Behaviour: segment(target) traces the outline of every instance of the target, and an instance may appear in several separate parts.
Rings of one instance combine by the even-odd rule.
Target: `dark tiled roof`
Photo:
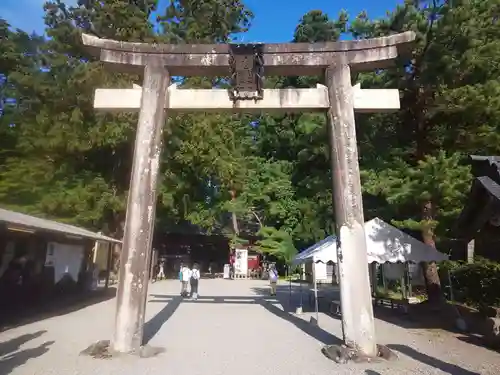
[[[487,176],[498,183],[500,183],[500,156],[482,156],[472,155],[469,157],[472,168],[472,174],[476,177],[480,177]]]
[[[500,202],[500,186],[497,182],[493,180],[488,176],[484,176],[476,178],[479,182],[489,194],[495,198]]]

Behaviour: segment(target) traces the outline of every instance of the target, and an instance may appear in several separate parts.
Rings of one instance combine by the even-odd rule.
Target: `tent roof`
[[[75,236],[107,242],[117,243],[121,243],[121,241],[81,228],[74,226],[32,216],[0,208],[0,223],[4,223],[18,226],[33,230],[37,230],[45,232],[52,232]]]
[[[367,244],[368,258],[369,263],[375,262],[380,264],[388,262],[392,263],[401,262],[413,262],[415,263],[447,260],[448,256],[414,238],[395,227],[378,218],[375,218],[365,223],[365,232]],[[296,256],[293,263],[298,264],[309,262],[337,263],[336,238],[331,236],[308,248]]]
[[[298,264],[310,262],[320,262],[325,263],[332,262],[336,262],[336,236],[330,236],[313,245],[296,255],[294,259],[294,264]]]

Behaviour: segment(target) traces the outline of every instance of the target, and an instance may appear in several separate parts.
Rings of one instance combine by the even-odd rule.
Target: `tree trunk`
[[[123,239],[124,228],[125,224],[125,213],[120,213],[116,215],[113,221],[110,236],[113,238],[121,240]],[[112,252],[112,265],[111,270],[117,277],[119,270],[120,266],[121,250],[121,244],[114,244]]]
[[[232,212],[232,221],[233,231],[236,236],[240,235],[239,234],[239,229],[238,225],[237,216],[235,212]],[[231,196],[231,200],[233,203],[236,199],[236,194],[235,190],[231,189],[230,192]]]
[[[423,261],[422,265],[429,303],[434,304],[440,304],[443,300],[443,295],[440,280],[436,263],[434,262],[427,263]],[[424,243],[435,248],[434,231],[432,225],[432,220],[434,219],[433,212],[433,203],[430,201],[426,201],[422,207],[422,219],[423,223],[422,230],[422,235]]]
[[[237,216],[235,212],[231,213],[232,220],[233,232],[235,236],[239,236],[239,229],[238,225]],[[233,256],[235,251],[234,244],[231,244],[229,251],[230,260]],[[236,191],[233,189],[231,189],[230,192],[231,197],[231,201],[234,202],[236,199]],[[231,273],[233,276],[234,279],[235,277],[235,272],[234,263],[232,263],[231,266]]]

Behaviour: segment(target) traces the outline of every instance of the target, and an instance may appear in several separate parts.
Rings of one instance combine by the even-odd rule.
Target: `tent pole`
[[[408,295],[407,298],[408,298],[412,297],[413,293],[412,288],[412,279],[410,271],[410,266],[409,268],[410,263],[408,262],[406,263],[407,275],[407,285],[408,289],[407,291]]]
[[[318,301],[317,284],[316,275],[316,271],[315,269],[316,263],[313,263],[313,270],[314,288],[315,302],[315,306],[316,320],[318,324],[319,322],[319,314],[318,309],[319,311]]]
[[[304,269],[301,265],[300,272],[300,281],[299,285],[300,291],[300,307],[302,310],[303,306],[303,293],[302,286],[304,279],[303,281],[304,275]]]
[[[384,267],[385,263],[383,264],[381,264],[381,275],[384,293],[387,294],[387,286],[385,274]]]
[[[375,296],[376,294],[378,284],[377,273],[377,263],[375,262],[373,262],[369,264],[370,273],[371,277],[372,291],[372,296]]]
[[[407,290],[406,285],[407,275],[406,262],[402,265],[404,265],[403,270],[403,275],[401,279],[401,292],[403,300],[407,299],[407,295],[406,290]]]

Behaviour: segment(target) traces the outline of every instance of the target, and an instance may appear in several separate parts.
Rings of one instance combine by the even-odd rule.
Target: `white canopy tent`
[[[408,262],[416,263],[433,261],[440,262],[448,259],[447,255],[440,252],[434,248],[418,240],[378,218],[375,218],[365,223],[365,231],[367,246],[368,263],[375,262],[381,264],[385,263]],[[310,262],[317,263],[337,263],[337,244],[335,236],[330,236],[297,254],[293,261],[294,266]]]
[[[301,252],[296,255],[292,263],[295,265],[311,262],[316,263],[336,263],[336,249],[337,247],[336,242],[337,240],[335,236],[330,236],[313,245]],[[333,251],[334,255],[331,255]]]
[[[378,218],[375,218],[365,223],[365,231],[367,246],[368,263],[376,263],[380,264],[389,263],[405,263],[409,262],[414,263],[429,262],[433,261],[438,262],[447,260],[448,256],[429,246]],[[315,263],[337,263],[337,242],[335,236],[330,236],[315,244],[296,255],[293,261],[293,265],[297,265],[309,263],[314,263],[313,268],[313,274],[316,315],[316,320],[319,320],[318,313],[317,284],[315,272]]]

